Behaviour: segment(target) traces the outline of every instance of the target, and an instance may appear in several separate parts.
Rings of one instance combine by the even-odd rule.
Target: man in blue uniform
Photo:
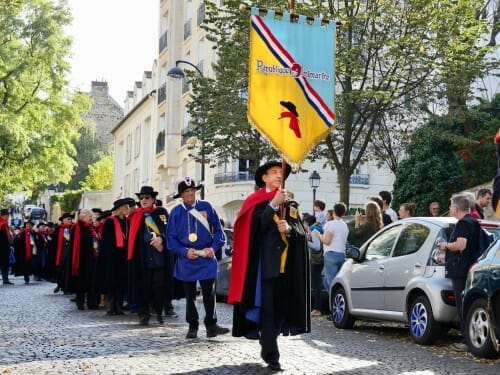
[[[174,198],[182,198],[182,202],[171,210],[166,232],[168,250],[173,251],[177,256],[173,276],[183,282],[186,299],[186,320],[189,324],[189,329],[186,338],[193,339],[197,337],[199,318],[195,303],[196,295],[196,284],[199,280],[202,291],[205,314],[204,323],[206,327],[207,337],[214,337],[220,334],[228,333],[229,329],[217,325],[217,318],[215,306],[215,282],[217,275],[217,261],[215,257],[215,252],[221,249],[225,242],[225,236],[218,216],[215,210],[209,202],[196,199],[196,191],[200,189],[202,185],[196,185],[193,179],[187,177],[178,184],[178,193]]]

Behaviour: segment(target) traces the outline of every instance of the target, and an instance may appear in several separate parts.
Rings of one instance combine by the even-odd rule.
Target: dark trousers
[[[8,265],[1,265],[0,267],[3,281],[5,282],[9,280],[9,270],[10,266]]]
[[[466,281],[466,278],[453,278],[455,279],[451,279],[453,287],[456,304],[457,310],[459,316],[460,326],[460,330],[463,337],[464,331],[464,319],[462,313],[462,294],[464,290]]]
[[[315,310],[321,311],[322,307],[322,283],[323,285],[322,278],[322,274],[323,266],[322,264],[318,265],[311,265],[311,286],[313,290],[312,301],[312,308]]]
[[[217,319],[215,305],[215,279],[199,280],[199,282],[201,287],[204,307],[205,311],[205,316],[204,323],[206,327],[211,327],[217,323]],[[186,299],[186,320],[189,324],[189,327],[197,329],[199,324],[199,317],[195,302],[196,302],[196,281],[191,282],[183,282]]]
[[[156,268],[152,269],[148,269],[145,275],[145,287],[147,295],[145,296],[144,303],[141,303],[138,308],[138,316],[147,318],[151,315],[149,305],[152,304],[154,311],[157,315],[161,315],[165,299],[165,273],[163,268]]]
[[[261,358],[267,363],[272,363],[274,364],[279,362],[280,355],[277,342],[277,338],[281,330],[282,319],[278,317],[279,313],[275,308],[275,299],[280,298],[279,293],[279,288],[280,282],[279,278],[274,278],[270,279],[262,279],[262,304],[260,318],[260,330],[261,336],[260,340],[261,350]]]
[[[83,309],[84,308],[85,300],[86,298],[86,302],[88,309],[97,309],[99,304],[98,297],[97,293],[93,290],[88,290],[84,291],[78,291],[76,294],[76,304],[79,309]]]
[[[106,297],[106,301],[107,313],[110,314],[123,314],[123,291],[120,289],[116,289],[105,295],[107,296]]]

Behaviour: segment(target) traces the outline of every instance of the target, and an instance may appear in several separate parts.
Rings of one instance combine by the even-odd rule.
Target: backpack
[[[484,228],[480,227],[479,234],[478,246],[475,250],[473,254],[473,259],[476,260],[480,257],[489,246],[494,240],[494,235],[487,232]]]

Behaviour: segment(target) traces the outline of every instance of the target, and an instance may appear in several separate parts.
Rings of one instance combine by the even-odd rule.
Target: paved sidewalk
[[[35,282],[25,286],[21,278],[13,278],[14,286],[0,286],[0,374],[266,374],[270,372],[260,358],[258,342],[233,337],[229,334],[207,340],[204,327],[200,325],[199,338],[195,340],[186,340],[187,325],[184,320],[184,300],[175,301],[174,306],[179,318],[166,318],[163,326],[158,325],[153,317],[150,327],[137,326],[137,316],[129,314],[111,317],[105,315],[104,310],[90,311],[78,311],[68,296],[53,293],[54,284],[46,282]],[[420,375],[443,374],[479,374],[483,375],[500,373],[500,362],[476,360],[471,355],[450,353],[442,347],[422,347],[415,344],[403,333],[402,337],[380,334],[368,328],[349,330],[337,330],[322,317],[313,319],[313,334],[279,338],[284,374],[411,374]],[[218,304],[219,324],[231,328],[231,307],[225,304]],[[201,300],[198,305],[202,319],[204,315]]]

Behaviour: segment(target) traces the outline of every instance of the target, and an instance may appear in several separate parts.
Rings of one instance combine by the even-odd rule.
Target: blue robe
[[[180,203],[171,210],[170,216],[166,230],[167,248],[177,254],[177,258],[174,269],[174,277],[183,281],[194,281],[212,279],[216,279],[217,275],[217,261],[215,257],[211,258],[207,258],[199,257],[194,260],[187,259],[187,254],[189,247],[198,250],[212,247],[215,253],[222,248],[225,243],[225,236],[217,213],[209,202],[201,200],[196,200],[194,207],[207,219],[210,229],[210,231],[189,212],[193,207]],[[189,233],[196,233],[196,240],[192,242],[189,239]]]

